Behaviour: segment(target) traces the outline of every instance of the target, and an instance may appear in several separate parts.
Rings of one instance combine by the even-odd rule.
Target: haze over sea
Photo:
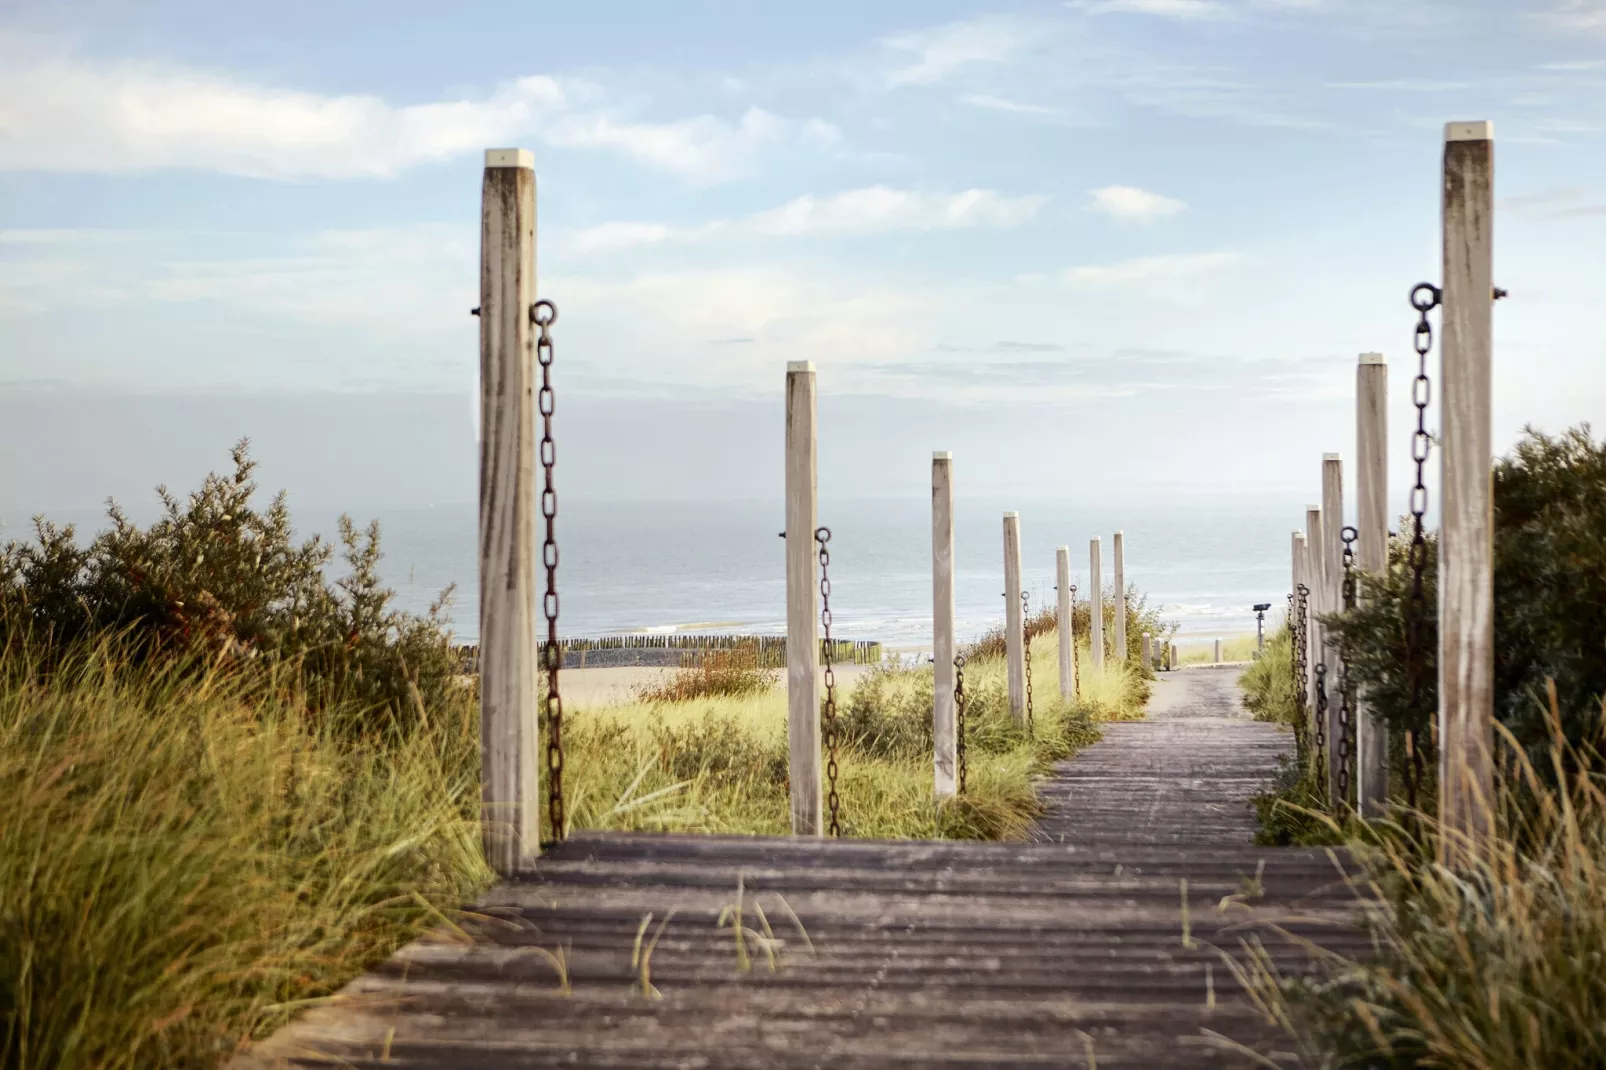
[[[1288,534],[1299,524],[1303,502],[1278,496],[1184,499],[1165,505],[1088,506],[1067,501],[997,500],[961,496],[956,504],[957,627],[962,638],[974,638],[1002,620],[1002,512],[1020,511],[1026,584],[1033,607],[1053,602],[1055,546],[1070,545],[1074,583],[1086,595],[1089,537],[1102,536],[1106,591],[1112,588],[1112,532],[1124,530],[1127,578],[1189,636],[1226,635],[1254,630],[1253,603],[1271,602],[1277,620],[1288,588]],[[775,501],[627,502],[560,499],[560,632],[567,637],[670,630],[778,634],[784,633],[783,505]],[[895,647],[918,648],[931,642],[930,503],[922,497],[821,501],[820,520],[830,528],[833,629],[843,638],[876,639]],[[356,512],[355,521],[380,520],[385,556],[381,571],[403,607],[422,612],[447,584],[457,584],[451,614],[456,635],[472,642],[477,632],[476,514],[471,504]],[[333,512],[291,510],[299,532],[329,535],[336,529]],[[78,523],[83,534],[103,526],[103,514],[76,510],[48,514],[53,520]],[[12,515],[0,529],[0,540],[26,535],[23,517]],[[149,501],[127,503],[135,520],[150,520]]]

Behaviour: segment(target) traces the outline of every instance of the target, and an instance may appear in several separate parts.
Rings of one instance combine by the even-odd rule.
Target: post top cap
[[[1294,539],[1300,541],[1305,541],[1306,539],[1305,532],[1296,530],[1292,534]]]
[[[1311,504],[1307,504],[1306,509],[1307,513],[1318,513],[1322,510],[1319,505]]]
[[[1018,519],[1019,515],[1018,511],[1007,511],[1003,514],[1005,519]]]
[[[1493,121],[1452,121],[1445,124],[1444,137],[1446,142],[1462,141],[1493,140]]]
[[[485,168],[521,168],[534,170],[534,159],[532,150],[517,148],[505,148],[503,149],[486,149],[485,154]]]
[[[1090,543],[1097,543],[1101,542],[1101,537],[1095,536],[1090,539]]]
[[[1360,354],[1358,360],[1359,364],[1364,365],[1382,365],[1386,364],[1386,358],[1382,353],[1374,352],[1366,352]]]
[[[1116,530],[1113,534],[1118,537],[1124,536],[1124,530]]]
[[[952,455],[951,451],[934,451],[932,456],[934,460],[952,460]]]
[[[790,361],[786,364],[788,373],[797,372],[813,372],[815,369],[812,361],[802,360],[804,361]]]
[[[1339,453],[1333,452],[1335,453],[1324,453],[1322,457],[1323,462],[1335,462],[1341,459]]]

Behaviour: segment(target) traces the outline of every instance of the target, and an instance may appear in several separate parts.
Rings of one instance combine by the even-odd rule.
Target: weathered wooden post
[[[1220,665],[1223,661],[1223,646],[1222,641],[1219,637],[1214,639],[1213,659],[1215,664]]]
[[[510,876],[539,853],[540,838],[537,643],[534,624],[534,337],[530,315],[535,298],[535,179],[532,153],[522,149],[487,150],[482,185],[482,242],[479,310],[481,409],[479,536],[480,633],[479,653],[482,762],[483,844],[487,860],[497,873]]]
[[[1003,520],[1006,616],[1005,628],[1008,700],[1011,713],[1018,723],[1025,724],[1025,706],[1024,621],[1023,617],[1019,513],[1005,512]]]
[[[1180,663],[1178,647],[1174,642],[1169,645],[1169,671],[1176,671],[1179,667]]]
[[[791,828],[794,835],[817,836],[823,833],[820,718],[818,673],[819,653],[816,555],[817,503],[817,463],[816,376],[812,361],[788,362],[786,378],[786,419],[785,446],[788,724]]]
[[[1362,353],[1357,366],[1357,525],[1356,568],[1377,577],[1384,574],[1387,567],[1387,365],[1382,353]],[[1358,809],[1364,817],[1380,817],[1386,814],[1388,791],[1388,726],[1362,692],[1357,697],[1356,797]]]
[[[940,798],[956,794],[957,758],[956,718],[954,701],[955,651],[954,623],[955,597],[954,529],[951,452],[934,452],[932,462],[932,530],[934,710],[933,714],[935,794]]]
[[[1056,551],[1057,630],[1059,665],[1059,690],[1062,698],[1068,701],[1075,698],[1074,661],[1074,634],[1073,607],[1070,588],[1071,578],[1068,546],[1059,546]]]
[[[1439,652],[1440,817],[1447,834],[1441,842],[1441,856],[1448,862],[1482,845],[1491,829],[1493,731],[1492,426],[1491,418],[1492,322],[1493,131],[1490,122],[1453,122],[1446,125],[1443,165],[1441,363],[1443,446],[1441,455],[1442,511],[1439,590]]]
[[[1325,584],[1322,516],[1320,506],[1312,505],[1306,509],[1306,551],[1304,569],[1304,581],[1309,591],[1307,602],[1307,692],[1309,698],[1308,712],[1312,720],[1309,727],[1314,735],[1316,708],[1315,669],[1320,660],[1322,652],[1322,630],[1316,616],[1323,611],[1322,594]]]
[[[1113,639],[1115,660],[1124,662],[1127,658],[1127,627],[1124,573],[1124,532],[1118,531],[1113,534],[1113,556],[1114,632]]]
[[[1342,608],[1342,537],[1343,517],[1342,462],[1337,453],[1323,455],[1322,477],[1323,571],[1323,612],[1334,613]],[[1340,687],[1343,677],[1336,640],[1323,628],[1322,660],[1326,668],[1326,688],[1328,703],[1326,728],[1328,796],[1335,807],[1346,802],[1339,791],[1342,763],[1340,714],[1342,705]]]
[[[1102,669],[1104,662],[1104,632],[1101,545],[1099,537],[1090,539],[1089,552],[1090,568],[1089,572],[1090,632],[1090,659],[1094,669]]]
[[[1141,635],[1140,643],[1141,645],[1141,654],[1142,664],[1146,670],[1152,670],[1154,667],[1151,635],[1146,632]]]

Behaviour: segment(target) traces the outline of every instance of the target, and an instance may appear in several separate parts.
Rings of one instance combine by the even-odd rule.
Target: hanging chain
[[[966,716],[964,684],[964,673],[965,657],[961,654],[954,658],[955,673],[954,700],[956,720],[958,793],[962,795],[966,792],[967,775]]]
[[[1315,733],[1315,756],[1317,780],[1324,792],[1327,783],[1326,770],[1326,723],[1329,705],[1326,687],[1327,665],[1319,660],[1314,667],[1315,701],[1314,729]]]
[[[1296,746],[1296,754],[1302,766],[1307,759],[1308,743],[1302,699],[1304,664],[1303,654],[1298,645],[1302,628],[1296,617],[1297,594],[1292,592],[1287,595],[1288,607],[1286,616],[1290,633],[1291,656],[1290,660],[1291,688],[1295,709],[1293,728]]]
[[[1412,384],[1412,400],[1417,416],[1417,425],[1412,437],[1411,454],[1417,472],[1409,503],[1412,520],[1412,531],[1407,562],[1411,571],[1411,588],[1406,607],[1406,666],[1409,688],[1407,727],[1405,734],[1407,798],[1412,809],[1416,808],[1423,772],[1423,757],[1415,726],[1422,712],[1424,669],[1424,651],[1422,631],[1426,615],[1426,598],[1423,587],[1427,558],[1427,545],[1424,523],[1428,502],[1424,470],[1432,441],[1426,428],[1426,415],[1431,396],[1431,384],[1427,371],[1427,357],[1433,346],[1433,328],[1428,314],[1440,305],[1442,295],[1438,287],[1423,282],[1412,289],[1409,302],[1419,315],[1414,334],[1414,348],[1419,360],[1418,373]]]
[[[1071,648],[1073,667],[1073,685],[1074,697],[1080,701],[1079,659],[1077,645],[1074,635],[1074,620],[1075,600],[1077,585],[1071,584],[1069,587],[1071,599],[1072,613],[1072,631]]]
[[[1339,756],[1336,782],[1338,798],[1334,802],[1336,806],[1348,804],[1353,759],[1356,752],[1354,740],[1355,726],[1354,690],[1350,682],[1346,646],[1341,639],[1338,652],[1339,662],[1339,704],[1338,723],[1339,737],[1335,744]],[[1351,525],[1341,528],[1343,577],[1342,584],[1342,604],[1345,611],[1354,610],[1356,603],[1355,556],[1354,545],[1358,537],[1358,530]]]
[[[831,537],[830,529],[822,526],[816,529],[815,537],[819,547],[818,557],[821,573],[819,588],[822,602],[821,621],[823,633],[823,662],[826,693],[822,713],[822,725],[827,758],[826,770],[828,786],[829,836],[840,837],[841,831],[839,817],[840,799],[837,788],[838,766],[837,758],[838,734],[836,711],[833,641],[831,635],[832,615],[829,600],[831,588],[828,571],[830,557],[827,545]]]
[[[1297,721],[1304,728],[1308,726],[1310,701],[1308,675],[1308,601],[1310,590],[1306,584],[1298,584],[1297,590],[1294,644],[1294,689]],[[1311,758],[1307,752],[1306,759]]]
[[[1026,723],[1029,735],[1034,733],[1032,673],[1030,644],[1031,640],[1029,602],[1029,593],[1023,590],[1021,594],[1023,619],[1022,638],[1025,684]]]
[[[552,839],[559,842],[565,838],[566,820],[563,784],[564,758],[562,726],[562,704],[559,687],[562,652],[558,637],[559,600],[556,579],[559,556],[555,535],[557,497],[554,484],[555,446],[552,434],[552,418],[556,402],[550,376],[554,353],[550,329],[559,316],[556,307],[549,299],[535,301],[530,310],[531,321],[539,328],[536,350],[541,373],[541,383],[538,394],[538,411],[543,419],[539,453],[544,479],[540,502],[545,529],[542,551],[547,580],[543,608],[547,624],[547,636],[542,648],[543,666],[547,675],[545,710],[547,725],[548,807]]]

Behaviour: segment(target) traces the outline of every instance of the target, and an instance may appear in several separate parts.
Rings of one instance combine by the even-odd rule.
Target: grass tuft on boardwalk
[[[193,662],[129,669],[116,643],[102,641],[47,667],[28,653],[0,648],[0,952],[0,1065],[17,1070],[210,1067],[244,1038],[280,1024],[307,1001],[326,995],[449,909],[471,900],[490,880],[479,851],[476,723],[468,703],[404,742],[355,744],[309,724],[302,701],[244,673],[215,672]]]

